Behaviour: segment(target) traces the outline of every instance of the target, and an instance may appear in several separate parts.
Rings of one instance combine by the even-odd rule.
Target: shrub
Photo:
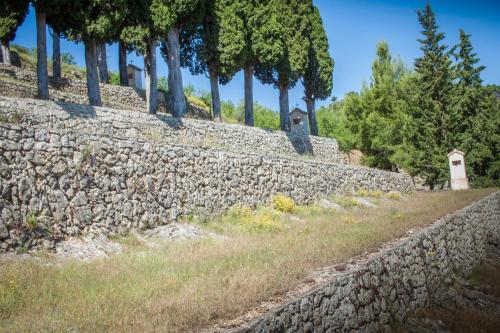
[[[282,212],[289,213],[293,212],[296,210],[296,206],[293,200],[285,195],[279,194],[275,196],[272,199],[273,208],[277,210]]]
[[[187,99],[190,104],[201,108],[205,110],[206,111],[210,111],[210,107],[201,99],[197,97],[193,96],[187,96]]]
[[[247,232],[274,231],[279,231],[283,229],[283,224],[275,218],[269,209],[258,209],[254,211],[248,206],[238,204],[232,207],[222,219],[223,222],[231,224],[238,227],[239,230]]]

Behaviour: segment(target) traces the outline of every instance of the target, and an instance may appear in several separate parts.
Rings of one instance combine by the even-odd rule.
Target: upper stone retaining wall
[[[331,282],[319,287],[243,327],[230,331],[245,333],[258,332],[371,332],[392,331],[385,326],[391,322],[402,320],[410,313],[421,307],[430,305],[438,290],[443,284],[451,282],[454,275],[465,276],[471,273],[472,268],[480,263],[484,256],[487,243],[500,241],[500,191],[482,200],[443,218],[434,224],[376,256],[354,270],[339,274]]]
[[[317,198],[345,190],[378,189],[385,191],[409,191],[413,189],[411,179],[405,175],[365,168],[251,153],[237,153],[214,148],[203,148],[142,139],[140,130],[131,129],[129,134],[125,122],[117,121],[123,129],[106,133],[106,122],[96,121],[105,116],[114,119],[112,110],[74,106],[80,113],[75,113],[68,107],[61,108],[50,102],[30,101],[18,101],[26,110],[19,115],[14,102],[0,102],[0,115],[4,122],[0,126],[0,249],[5,250],[26,247],[50,247],[65,236],[86,233],[103,233],[109,235],[125,232],[132,228],[148,227],[175,221],[182,215],[217,213],[239,203],[251,205],[264,204],[276,193],[282,193],[291,197],[300,204],[311,203]],[[128,118],[130,126],[139,123],[138,119]],[[114,111],[122,116],[140,114]],[[162,125],[165,131],[171,126],[167,124]],[[48,108],[42,105],[54,105]]]
[[[45,128],[65,128],[87,133],[131,138],[131,137],[165,143],[177,143],[186,145],[216,147],[226,150],[245,153],[259,153],[272,155],[295,156],[305,155],[305,157],[328,162],[342,163],[342,156],[336,140],[312,136],[306,137],[278,131],[271,131],[258,128],[239,125],[233,125],[201,120],[175,118],[165,115],[152,115],[145,113],[133,112],[66,103],[4,97],[0,97],[0,111],[4,114],[24,114],[23,122],[32,126],[41,126]]]
[[[37,95],[37,78],[35,72],[17,67],[0,64],[0,89],[1,95],[13,97],[30,98],[35,98]],[[104,106],[109,107],[144,112],[146,111],[145,94],[143,90],[137,90],[131,87],[126,87],[100,83],[100,89],[102,102]],[[49,76],[49,95],[51,100],[65,102],[81,104],[87,104],[88,102],[86,82],[81,80],[73,80],[64,78],[60,79],[55,79]],[[210,119],[210,114],[206,111],[193,105],[188,104],[188,117],[203,119]],[[158,112],[167,113],[166,95],[159,91],[158,98]]]

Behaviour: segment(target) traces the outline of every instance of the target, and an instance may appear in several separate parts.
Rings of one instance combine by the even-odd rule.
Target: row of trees
[[[498,131],[500,127],[500,87],[483,86],[480,74],[484,69],[473,49],[469,35],[462,30],[459,31],[460,43],[450,48],[443,44],[445,36],[438,29],[435,16],[429,4],[423,10],[418,12],[418,18],[422,28],[422,38],[418,40],[421,46],[422,55],[416,60],[413,69],[407,68],[400,59],[392,59],[387,43],[380,43],[377,48],[377,55],[372,67],[371,82],[363,87],[360,93],[349,93],[344,100],[318,112],[321,133],[339,138],[343,149],[359,148],[365,155],[364,163],[370,166],[396,171],[402,168],[414,175],[422,176],[432,188],[443,186],[449,179],[447,153],[456,148],[466,153],[466,164],[468,175],[476,186],[499,185],[500,168],[499,151],[500,139]]]
[[[22,23],[31,3],[36,10],[38,62],[37,66],[39,98],[48,99],[47,56],[45,29],[46,23],[51,27],[54,40],[54,76],[60,76],[60,36],[85,44],[85,55],[89,104],[101,105],[99,82],[108,82],[105,43],[119,42],[120,83],[126,85],[126,51],[134,51],[143,55],[147,106],[149,112],[156,113],[157,101],[156,48],[160,43],[161,52],[168,65],[168,85],[171,112],[175,116],[183,116],[186,111],[186,101],[183,91],[181,67],[186,67],[194,74],[205,74],[210,80],[213,112],[216,119],[221,120],[221,105],[218,86],[229,82],[238,71],[244,70],[245,112],[245,124],[253,127],[253,76],[265,84],[270,84],[280,90],[280,129],[290,131],[288,91],[300,81],[303,83],[306,103],[309,114],[312,134],[318,134],[315,118],[315,100],[327,98],[331,94],[332,86],[333,61],[328,50],[328,41],[318,9],[312,4],[312,0],[131,0],[85,0],[79,1],[57,0],[1,0],[7,9],[0,19],[0,38],[3,48],[8,49],[8,44],[14,37],[17,27]]]

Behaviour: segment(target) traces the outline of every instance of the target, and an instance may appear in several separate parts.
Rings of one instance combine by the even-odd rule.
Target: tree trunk
[[[316,117],[315,112],[315,100],[311,97],[306,97],[305,100],[307,108],[308,116],[309,123],[310,135],[317,136],[318,136],[318,129]]]
[[[254,127],[254,121],[253,98],[253,79],[254,65],[250,64],[244,67],[244,103],[245,121],[245,125]]]
[[[126,44],[122,41],[120,39],[119,44],[119,67],[120,85],[123,86],[129,86],[127,68],[127,53]]]
[[[109,83],[109,78],[107,62],[106,44],[104,43],[99,43],[97,46],[97,58],[99,75],[99,79],[101,83]]]
[[[46,37],[46,13],[36,10],[37,43],[37,80],[38,98],[46,100],[50,99],[49,98],[48,79],[47,58]]]
[[[59,33],[54,30],[52,35],[53,41],[53,50],[52,54],[53,68],[53,78],[58,79],[62,78],[61,77],[61,62],[60,41],[60,33]]]
[[[222,122],[222,116],[221,111],[220,98],[217,73],[213,70],[209,70],[210,82],[211,88],[212,108],[214,119],[214,120],[218,122]]]
[[[168,81],[171,103],[171,112],[174,117],[182,117],[186,111],[186,101],[184,96],[180,63],[180,54],[179,31],[179,27],[174,27],[169,30],[167,39],[168,67],[169,71],[168,76]]]
[[[290,132],[291,128],[291,124],[290,120],[289,109],[288,86],[285,84],[280,84],[279,89],[279,93],[280,115],[280,128],[281,130],[286,132]]]
[[[156,57],[156,41],[150,41],[144,55],[144,62],[145,84],[146,99],[147,111],[152,114],[156,114],[157,108],[157,80]]]
[[[11,60],[9,44],[7,41],[4,45],[3,41],[1,44],[1,50],[3,63],[7,65],[12,65]]]
[[[88,92],[89,104],[96,106],[100,106],[102,105],[101,101],[99,81],[98,75],[97,62],[97,56],[96,45],[95,40],[85,42],[85,56],[86,68],[87,88]]]

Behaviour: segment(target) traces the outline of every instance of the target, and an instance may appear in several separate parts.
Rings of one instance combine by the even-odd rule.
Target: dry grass
[[[50,266],[34,262],[10,263],[0,268],[0,331],[10,332],[39,331],[108,331],[112,332],[133,331],[184,331],[200,328],[220,319],[233,317],[253,307],[273,295],[282,294],[312,271],[320,267],[337,263],[364,252],[376,250],[381,244],[404,234],[407,229],[423,226],[494,191],[490,190],[473,190],[457,192],[418,193],[397,201],[383,201],[378,209],[353,208],[342,214],[316,207],[298,207],[293,218],[289,214],[272,212],[267,208],[261,208],[255,213],[242,212],[251,224],[259,220],[261,212],[283,228],[275,229],[240,227],[233,217],[223,216],[207,226],[232,237],[228,240],[207,240],[172,244],[153,250],[139,248],[111,258],[87,264],[72,262],[59,266]]]

